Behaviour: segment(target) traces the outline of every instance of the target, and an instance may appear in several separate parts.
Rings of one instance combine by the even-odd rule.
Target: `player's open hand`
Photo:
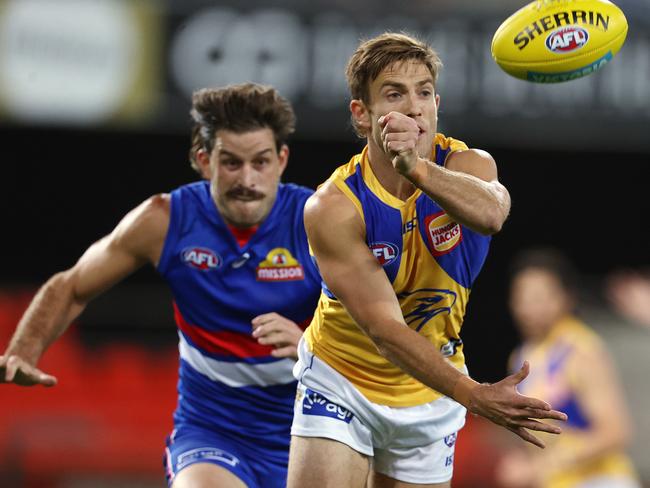
[[[53,376],[47,374],[35,367],[29,364],[17,355],[4,355],[0,357],[0,383],[14,383],[23,386],[28,386],[41,385],[50,387],[56,385],[57,379]]]
[[[394,167],[401,174],[409,174],[415,167],[418,159],[417,146],[419,136],[422,131],[415,120],[413,118],[399,112],[391,112],[379,118],[378,122],[382,130],[381,137],[384,150],[391,158]]]
[[[297,345],[303,333],[302,329],[294,322],[274,312],[257,316],[252,321],[253,331],[252,336],[256,338],[259,344],[272,346],[275,348],[270,352],[273,356],[282,358],[287,357],[297,359]]]
[[[469,410],[473,413],[480,415],[510,430],[525,440],[541,448],[545,447],[544,443],[529,431],[537,431],[555,434],[560,434],[561,430],[558,426],[542,422],[535,419],[548,419],[565,421],[567,417],[565,413],[553,410],[547,402],[534,398],[521,395],[515,387],[529,375],[529,365],[526,361],[519,371],[494,384],[485,384],[475,387],[470,394]]]

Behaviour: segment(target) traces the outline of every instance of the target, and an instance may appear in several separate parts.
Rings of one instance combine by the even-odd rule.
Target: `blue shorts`
[[[170,487],[174,478],[183,468],[196,463],[212,463],[227,469],[240,479],[250,488],[285,488],[287,480],[288,450],[266,450],[254,445],[253,441],[233,438],[225,434],[209,429],[192,425],[182,425],[177,427],[167,439],[163,462],[168,483]]]

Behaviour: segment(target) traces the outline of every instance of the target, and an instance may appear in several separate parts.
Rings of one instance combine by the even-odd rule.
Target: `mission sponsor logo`
[[[369,247],[375,257],[381,266],[385,266],[390,264],[398,257],[399,251],[396,245],[388,242],[374,242],[376,243],[371,243]]]
[[[194,246],[185,248],[181,253],[181,260],[187,265],[193,268],[203,271],[208,271],[219,268],[222,264],[222,258],[215,252],[208,248]]]
[[[552,52],[559,54],[566,54],[577,50],[585,46],[589,39],[589,34],[587,30],[578,26],[569,26],[557,29],[550,33],[546,39],[546,47]]]
[[[462,242],[462,229],[460,225],[453,221],[444,211],[430,216],[425,219],[425,223],[430,251],[435,256],[440,256],[450,252]]]
[[[323,416],[328,417],[342,421],[346,423],[350,423],[354,415],[347,409],[329,400],[321,394],[308,388],[307,387],[302,403],[302,413],[306,415]]]
[[[256,277],[257,281],[269,282],[284,281],[293,281],[304,280],[304,270],[302,266],[292,255],[288,249],[284,248],[274,248],[268,253],[266,257],[258,266],[256,270]]]

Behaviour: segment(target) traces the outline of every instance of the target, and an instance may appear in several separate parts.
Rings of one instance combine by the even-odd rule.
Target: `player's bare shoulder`
[[[322,185],[308,200],[305,207],[305,227],[311,248],[319,263],[331,256],[337,256],[342,252],[347,252],[354,241],[364,242],[365,236],[365,227],[359,211],[352,202],[334,182],[328,181]]]
[[[305,224],[308,234],[316,228],[324,228],[335,229],[341,226],[352,226],[361,230],[363,227],[363,222],[358,210],[350,199],[330,180],[321,185],[318,189],[307,201],[305,207]]]
[[[111,233],[110,238],[114,245],[121,246],[127,249],[132,253],[157,263],[161,252],[170,222],[171,198],[170,194],[158,194],[150,197],[128,213]]]
[[[165,228],[168,227],[171,208],[171,195],[167,193],[162,193],[151,196],[140,205],[142,208],[142,218],[155,225],[164,224]]]

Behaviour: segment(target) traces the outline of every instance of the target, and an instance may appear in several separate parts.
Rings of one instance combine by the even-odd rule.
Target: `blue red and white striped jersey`
[[[275,358],[270,353],[273,347],[260,345],[252,336],[251,319],[263,313],[275,312],[303,326],[308,325],[317,303],[321,285],[320,277],[310,257],[303,221],[303,207],[312,190],[291,184],[281,184],[270,214],[242,248],[219,213],[211,196],[208,182],[199,182],[180,187],[172,192],[170,222],[158,270],[167,281],[173,293],[175,317],[179,334],[180,366],[178,390],[179,400],[174,419],[176,424],[190,423],[235,436],[254,438],[260,447],[287,450],[296,382],[292,375],[293,360]]]

